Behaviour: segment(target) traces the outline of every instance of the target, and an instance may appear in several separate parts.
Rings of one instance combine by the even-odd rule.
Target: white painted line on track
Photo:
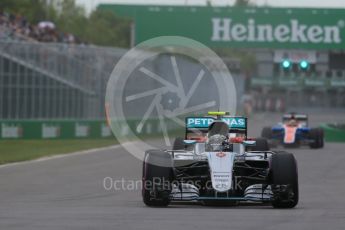
[[[86,150],[68,153],[61,154],[57,155],[50,156],[48,157],[44,157],[32,160],[27,161],[10,163],[2,165],[0,165],[0,169],[2,168],[16,166],[30,164],[34,163],[47,161],[51,160],[64,158],[76,156],[80,155],[91,154],[101,151],[110,150],[114,150],[119,148],[122,147],[119,143],[118,145],[116,145],[105,147],[97,148]]]

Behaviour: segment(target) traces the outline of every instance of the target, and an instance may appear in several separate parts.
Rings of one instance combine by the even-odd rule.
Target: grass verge
[[[8,163],[24,161],[31,160],[54,155],[63,154],[96,148],[105,147],[117,144],[116,139],[84,139],[80,140],[0,140],[0,164],[4,164]]]

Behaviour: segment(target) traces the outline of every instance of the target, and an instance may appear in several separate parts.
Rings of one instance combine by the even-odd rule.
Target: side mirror
[[[184,140],[184,142],[183,140],[184,144],[189,145],[193,145],[197,143],[197,141],[195,140]]]
[[[256,141],[252,140],[247,140],[242,142],[244,146],[255,146],[256,145]]]

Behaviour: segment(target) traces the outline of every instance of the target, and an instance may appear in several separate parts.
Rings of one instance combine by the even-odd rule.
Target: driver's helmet
[[[218,121],[214,121],[209,127],[208,134],[207,147],[208,151],[223,151],[223,147],[224,143],[228,138],[229,134],[229,128],[227,124],[225,122],[216,120]]]
[[[217,134],[222,135],[226,137],[229,135],[229,127],[225,122],[221,121],[215,121],[209,126],[208,135],[209,137]]]
[[[223,151],[223,144],[226,140],[227,139],[224,135],[216,134],[214,135],[209,137],[206,144],[207,146],[208,151],[216,152],[219,151]]]
[[[298,121],[295,119],[290,119],[288,122],[288,126],[294,126],[292,127],[298,126]]]

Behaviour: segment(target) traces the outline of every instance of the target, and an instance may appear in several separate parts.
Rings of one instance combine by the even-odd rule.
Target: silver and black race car
[[[199,202],[206,205],[234,205],[244,202],[270,203],[274,208],[292,208],[296,206],[299,198],[298,187],[298,175],[295,157],[290,153],[269,151],[265,139],[247,139],[247,119],[243,117],[235,117],[223,112],[210,112],[208,116],[202,117],[186,117],[186,135],[184,139],[176,138],[173,150],[152,150],[146,151],[143,166],[143,185],[142,194],[144,203],[148,206],[166,206],[175,201],[184,202]]]

